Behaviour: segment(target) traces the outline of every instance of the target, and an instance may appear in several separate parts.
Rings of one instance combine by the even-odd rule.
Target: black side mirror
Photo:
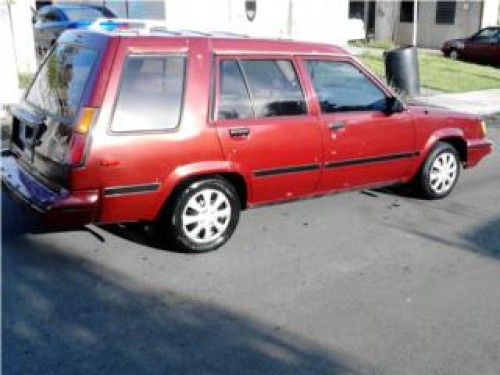
[[[385,111],[384,111],[386,115],[390,115],[396,113],[402,112],[404,107],[400,100],[397,98],[392,96],[390,97],[386,97],[386,104]]]

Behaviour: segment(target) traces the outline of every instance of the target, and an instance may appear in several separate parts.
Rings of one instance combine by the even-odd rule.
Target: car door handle
[[[249,135],[250,133],[250,129],[245,127],[239,127],[235,128],[231,128],[229,129],[229,133],[231,137],[245,137]]]
[[[346,121],[340,120],[336,120],[328,124],[329,129],[332,130],[339,130],[345,128],[346,124]]]

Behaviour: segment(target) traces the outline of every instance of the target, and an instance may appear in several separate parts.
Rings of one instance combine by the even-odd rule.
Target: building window
[[[412,0],[410,1],[401,1],[400,14],[400,22],[412,23],[413,21],[414,7],[414,1]]]
[[[365,16],[365,2],[363,1],[350,1],[349,6],[349,18],[355,18],[359,19],[364,20]]]
[[[456,1],[446,1],[438,0],[436,6],[436,24],[448,25],[452,25],[455,23],[456,5]]]
[[[256,4],[256,0],[246,0],[245,3],[245,10],[247,18],[251,23],[255,18],[256,16],[256,11],[257,9]]]

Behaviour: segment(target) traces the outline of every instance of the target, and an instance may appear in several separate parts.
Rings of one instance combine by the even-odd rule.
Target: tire
[[[445,197],[451,193],[457,182],[460,174],[460,169],[461,163],[459,155],[456,149],[450,144],[443,142],[439,142],[429,154],[424,162],[415,182],[419,195],[427,199],[440,199]]]
[[[164,240],[176,250],[194,253],[201,253],[215,250],[227,242],[232,235],[238,223],[241,209],[241,204],[237,193],[232,185],[222,178],[211,178],[196,181],[192,183],[178,193],[163,218],[160,227],[166,228]]]
[[[457,50],[453,49],[454,50],[451,50],[449,54],[449,58],[453,60],[458,60],[459,58],[459,54]]]

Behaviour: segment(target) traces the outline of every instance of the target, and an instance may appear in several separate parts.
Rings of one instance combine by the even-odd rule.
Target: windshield
[[[44,110],[51,114],[62,116],[70,120],[74,118],[90,72],[97,58],[97,52],[93,50],[79,46],[67,44],[59,44],[52,51],[50,55],[38,73],[30,89],[26,96],[26,100],[31,104]]]
[[[106,17],[110,17],[114,16],[109,11],[105,12],[105,11],[99,8],[91,7],[81,7],[79,8],[68,8],[64,9],[65,14],[70,21],[93,21],[98,18]]]
[[[487,28],[480,31],[476,34],[473,37],[474,40],[493,40],[498,35],[496,34],[500,34],[500,29],[491,28]]]

